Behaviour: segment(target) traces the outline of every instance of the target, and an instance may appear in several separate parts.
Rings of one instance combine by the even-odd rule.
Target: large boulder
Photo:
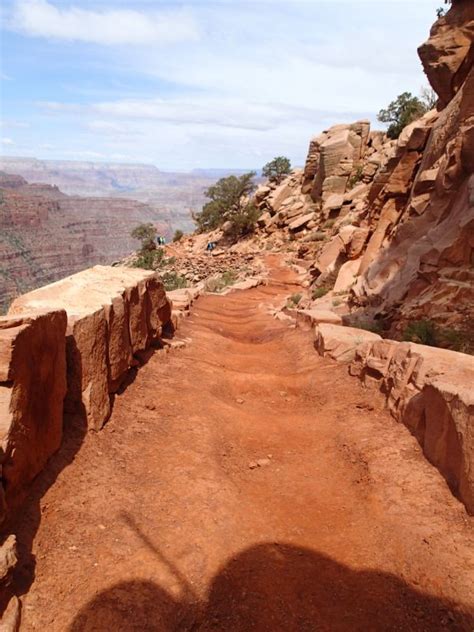
[[[1,456],[2,482],[6,491],[2,503],[5,512],[5,500],[8,508],[17,504],[27,484],[41,471],[48,459],[59,447],[62,439],[63,403],[66,392],[66,362],[65,339],[67,318],[64,310],[59,310],[16,317],[0,317],[0,382]]]
[[[433,88],[439,96],[442,105],[446,106],[456,93],[464,82],[473,60],[474,54],[472,44],[474,40],[474,3],[470,0],[454,0],[449,11],[434,24],[431,30],[429,39],[418,50],[426,74]]]

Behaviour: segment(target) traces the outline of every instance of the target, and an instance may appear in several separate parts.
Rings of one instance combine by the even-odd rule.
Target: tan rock
[[[289,228],[291,232],[296,232],[302,229],[312,220],[314,216],[313,212],[304,215],[296,219],[289,224]]]
[[[15,567],[18,561],[17,544],[15,535],[11,534],[6,539],[0,547],[0,585],[5,584]]]
[[[369,342],[381,340],[380,336],[371,332],[355,328],[341,326],[330,324],[319,324],[315,330],[315,347],[319,354],[324,357],[330,357],[335,360],[343,362],[350,362],[354,360],[357,348]]]
[[[385,393],[389,407],[395,418],[403,422],[418,439],[427,458],[440,470],[454,492],[465,504],[469,512],[474,513],[474,396],[472,388],[474,381],[474,357],[450,351],[412,343],[399,343],[388,340],[371,342],[357,349],[350,373],[360,377],[367,384],[377,385]]]
[[[298,309],[296,318],[297,326],[303,329],[307,329],[308,330],[321,323],[325,323],[338,325],[342,325],[342,318],[337,314],[329,310],[315,309]]]
[[[348,261],[342,265],[339,271],[336,282],[333,289],[335,293],[347,291],[354,285],[357,279],[358,273],[360,267],[361,259],[357,259]]]
[[[15,596],[13,596],[8,603],[0,621],[0,632],[19,632],[20,628],[21,610],[21,604],[19,599]]]
[[[359,258],[362,253],[368,237],[369,235],[369,228],[359,227],[352,233],[352,236],[350,242],[346,248],[346,252],[349,259],[354,259]]]
[[[345,249],[344,244],[339,236],[336,235],[324,246],[316,260],[314,265],[322,274],[334,270],[339,260]]]

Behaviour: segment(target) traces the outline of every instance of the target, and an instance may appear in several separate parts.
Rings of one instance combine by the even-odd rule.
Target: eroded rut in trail
[[[37,482],[17,529],[24,561],[17,578],[24,592],[21,630],[75,631],[151,631],[218,630],[222,631],[469,630],[474,628],[474,571],[472,526],[463,506],[453,498],[439,472],[426,462],[414,438],[384,410],[382,396],[363,389],[344,367],[316,356],[310,334],[271,317],[267,307],[291,293],[292,272],[275,268],[270,285],[229,295],[200,297],[178,335],[189,340],[186,348],[152,355],[123,393],[116,397],[112,417],[101,433],[85,435],[79,420],[71,420],[64,447]]]

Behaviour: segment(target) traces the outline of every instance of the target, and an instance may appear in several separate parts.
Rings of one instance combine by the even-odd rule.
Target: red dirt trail
[[[345,367],[317,357],[310,334],[271,317],[267,308],[292,293],[295,274],[274,264],[269,284],[248,291],[200,298],[177,336],[188,340],[186,348],[155,352],[115,401],[113,415],[101,433],[86,434],[79,419],[68,419],[65,445],[36,483],[15,529],[22,547],[23,565],[15,578],[23,593],[22,631],[82,632],[215,630],[225,632],[402,631],[474,630],[474,539],[471,519],[450,492],[443,478],[423,457],[415,439],[385,411],[381,395],[362,388]]]

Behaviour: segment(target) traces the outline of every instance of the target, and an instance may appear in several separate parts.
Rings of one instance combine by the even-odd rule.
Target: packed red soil
[[[22,631],[77,632],[216,630],[226,632],[272,632],[402,630],[412,631],[469,630],[474,629],[474,540],[471,519],[450,492],[443,478],[424,458],[415,439],[385,411],[382,395],[363,388],[344,366],[320,358],[313,349],[310,333],[295,328],[292,321],[277,321],[267,308],[292,292],[293,272],[275,267],[270,284],[248,291],[200,298],[177,334],[187,342],[185,348],[154,352],[115,401],[112,417],[100,434],[86,434],[80,419],[68,419],[65,445],[36,484],[15,529],[22,547],[23,564],[15,578],[23,595]]]

